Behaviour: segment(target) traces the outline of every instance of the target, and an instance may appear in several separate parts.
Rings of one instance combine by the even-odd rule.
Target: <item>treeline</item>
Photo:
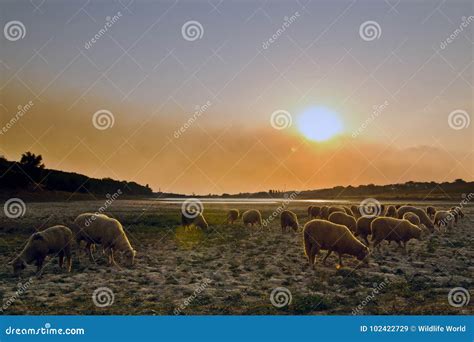
[[[20,161],[10,161],[5,158],[0,156],[0,190],[7,191],[24,191],[31,192],[54,191],[77,193],[104,194],[112,194],[119,190],[126,195],[152,195],[152,190],[148,185],[144,186],[135,182],[119,181],[108,178],[101,179],[91,178],[81,174],[56,170],[47,169],[43,163],[42,156],[27,152],[22,155]]]
[[[434,182],[416,182],[410,181],[405,183],[384,185],[378,185],[372,184],[356,186],[337,186],[332,188],[315,190],[306,190],[298,192],[297,199],[333,199],[362,198],[373,197],[379,199],[420,199],[459,200],[462,194],[468,194],[474,191],[474,182],[467,182],[461,179],[457,179],[452,182],[444,182],[440,183]],[[223,194],[222,197],[227,198],[289,198],[294,191],[277,192],[271,191],[266,192],[229,194]]]

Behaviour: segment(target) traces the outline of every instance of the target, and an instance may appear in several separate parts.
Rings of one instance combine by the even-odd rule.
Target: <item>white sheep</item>
[[[73,233],[67,226],[57,225],[31,235],[26,245],[18,256],[11,262],[15,276],[22,270],[26,268],[26,264],[35,263],[37,267],[37,275],[41,274],[44,261],[47,255],[59,256],[59,265],[62,269],[64,257],[66,257],[66,268],[68,272],[70,272],[72,263],[71,254],[71,246],[73,242]]]
[[[121,224],[118,220],[114,219],[102,214],[85,213],[78,216],[74,221],[76,241],[79,245],[82,240],[86,241],[86,248],[88,251],[90,260],[94,261],[91,248],[93,244],[101,244],[105,252],[108,256],[109,265],[116,264],[114,257],[114,252],[119,252],[123,253],[128,262],[126,263],[130,266],[134,265],[134,260],[136,255],[136,251],[132,247],[126,234]]]

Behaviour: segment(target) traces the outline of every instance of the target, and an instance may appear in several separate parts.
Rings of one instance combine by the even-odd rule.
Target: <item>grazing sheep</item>
[[[399,219],[403,218],[403,215],[408,212],[411,212],[415,214],[419,217],[421,223],[424,224],[429,231],[432,232],[434,231],[434,227],[433,223],[426,213],[423,209],[411,206],[402,206],[397,211]]]
[[[420,240],[421,236],[422,230],[407,220],[388,217],[378,217],[372,222],[371,226],[372,234],[371,239],[373,243],[373,247],[380,249],[379,244],[384,240],[397,242],[406,252],[406,245],[409,240],[413,238]]]
[[[311,206],[310,219],[315,218],[321,217],[321,208],[317,206]]]
[[[330,206],[328,210],[328,214],[326,219],[330,217],[329,216],[335,212],[340,212],[345,213],[345,210],[343,208],[335,206]]]
[[[262,224],[262,217],[260,211],[253,209],[249,209],[251,210],[248,210],[242,214],[242,219],[245,226],[253,226],[258,224],[261,228]]]
[[[444,227],[448,227],[446,228],[451,229],[454,227],[455,217],[450,211],[437,211],[435,215],[434,221],[434,225],[440,227],[438,228]]]
[[[187,231],[191,225],[193,225],[203,230],[206,230],[210,227],[202,214],[203,213],[199,213],[195,212],[196,213],[190,213],[185,215],[183,212],[181,215],[181,221],[183,228],[184,226]]]
[[[399,204],[397,205],[395,205],[395,207],[397,210],[401,207],[403,206]]]
[[[311,214],[312,208],[314,206],[309,206],[307,210],[308,213],[308,217],[311,218]]]
[[[451,210],[455,211],[458,215],[460,219],[464,218],[465,214],[463,212],[460,207],[451,207]]]
[[[230,209],[227,215],[227,223],[230,224],[234,224],[234,223],[238,218],[240,214],[238,209]]]
[[[426,212],[428,216],[432,219],[433,219],[436,213],[436,209],[432,206],[428,206],[427,208],[426,206]]]
[[[389,217],[397,218],[398,217],[397,212],[397,210],[396,206],[391,205],[389,206],[388,206],[384,216]]]
[[[92,244],[101,244],[105,253],[108,257],[108,261],[109,265],[116,264],[114,257],[114,252],[121,252],[127,260],[127,265],[132,266],[134,263],[136,252],[132,247],[122,226],[119,221],[102,214],[85,213],[80,215],[74,220],[74,225],[78,231],[75,231],[76,237],[76,241],[79,245],[83,239],[86,243],[86,248],[88,251],[90,260],[94,262],[94,259],[92,253]]]
[[[351,211],[353,215],[357,220],[359,218],[363,215],[361,215],[359,206],[353,205],[351,207]]]
[[[310,266],[314,268],[315,257],[319,252],[319,250],[326,250],[328,251],[323,260],[323,264],[325,264],[326,260],[333,251],[339,255],[339,267],[342,267],[342,254],[348,254],[354,256],[359,260],[363,260],[367,262],[366,258],[369,252],[368,248],[358,240],[350,231],[347,227],[327,221],[315,219],[309,222],[305,225],[303,233],[305,253],[308,259]]]
[[[457,224],[459,219],[459,215],[457,211],[452,209],[449,210],[449,211],[454,217],[454,222],[455,226]]]
[[[352,216],[354,216],[350,208],[346,206],[343,206],[343,208],[346,214]]]
[[[419,227],[421,222],[420,221],[419,217],[415,214],[411,212],[408,212],[403,215],[403,219],[410,221],[413,224]]]
[[[357,223],[354,217],[344,213],[340,212],[335,212],[330,215],[328,219],[329,221],[334,223],[343,225],[347,227],[352,233],[355,233],[357,228]]]
[[[363,238],[367,245],[369,245],[368,235],[372,235],[371,226],[372,221],[377,217],[373,217],[361,216],[357,221],[357,226],[355,234],[355,236],[359,236]]]
[[[66,268],[68,272],[70,272],[72,263],[71,256],[71,245],[73,242],[73,233],[67,226],[57,225],[31,235],[26,245],[21,252],[11,263],[15,275],[18,275],[20,271],[26,268],[26,264],[35,263],[37,267],[37,275],[41,274],[44,261],[47,255],[53,254],[59,256],[59,265],[62,269],[64,257],[66,257]]]
[[[293,212],[288,210],[284,210],[280,215],[280,219],[282,231],[284,233],[286,232],[288,227],[293,229],[296,232],[298,229],[298,222],[297,215]]]
[[[329,215],[328,212],[329,208],[328,206],[322,206],[321,209],[320,216],[322,219],[326,219],[326,221]]]

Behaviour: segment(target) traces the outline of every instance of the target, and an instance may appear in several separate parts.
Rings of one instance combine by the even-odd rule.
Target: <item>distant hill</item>
[[[437,183],[435,182],[416,182],[410,181],[405,183],[384,185],[373,185],[375,184],[361,185],[356,187],[350,186],[345,187],[341,186],[326,189],[310,190],[302,191],[295,197],[295,191],[286,191],[270,190],[267,192],[228,194],[224,194],[216,197],[230,198],[285,198],[308,199],[356,199],[373,197],[377,199],[396,200],[448,200],[459,201],[465,195],[474,192],[474,182],[467,182],[461,179],[450,182]]]
[[[41,155],[35,155],[29,152],[23,154],[20,162],[10,161],[0,156],[0,193],[27,193],[36,194],[36,197],[43,195],[52,193],[58,195],[53,197],[63,197],[73,193],[80,199],[80,194],[89,195],[85,197],[94,197],[90,195],[101,195],[112,194],[120,191],[123,195],[144,196],[149,196],[153,194],[152,190],[148,185],[144,186],[134,182],[120,181],[109,178],[98,179],[89,177],[81,174],[50,169],[45,168]]]

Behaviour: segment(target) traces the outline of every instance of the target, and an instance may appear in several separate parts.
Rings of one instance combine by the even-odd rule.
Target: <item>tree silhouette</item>
[[[35,154],[28,151],[28,152],[23,153],[21,157],[20,164],[26,168],[31,169],[38,168],[43,169],[45,166],[42,162],[43,159],[41,155],[35,155]]]

